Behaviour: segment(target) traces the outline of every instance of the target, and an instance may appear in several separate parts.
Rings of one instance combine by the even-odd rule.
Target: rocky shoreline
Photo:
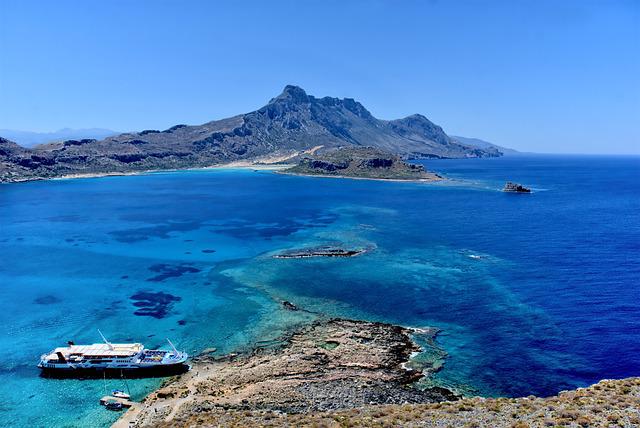
[[[330,319],[316,322],[293,333],[283,341],[282,346],[259,348],[246,355],[235,355],[217,358],[209,354],[195,358],[191,371],[151,394],[141,403],[127,412],[114,426],[118,427],[179,426],[206,424],[216,425],[219,416],[233,412],[260,411],[287,414],[334,411],[384,404],[431,403],[454,400],[460,398],[447,389],[435,387],[422,390],[412,387],[414,382],[424,376],[423,372],[404,366],[419,348],[411,339],[412,329],[381,323],[340,319]]]
[[[326,257],[354,257],[365,253],[368,249],[360,248],[345,248],[329,246],[322,246],[318,247],[307,248],[283,251],[277,254],[273,255],[273,258],[280,259],[298,259],[303,258]]]
[[[480,427],[484,426],[517,428],[558,426],[579,427],[602,426],[631,427],[640,425],[640,378],[605,380],[586,388],[563,392],[553,397],[492,398],[474,397],[464,398],[444,388],[417,389],[412,384],[438,367],[426,367],[424,372],[409,368],[405,365],[418,348],[411,336],[418,333],[436,336],[436,329],[416,330],[383,323],[337,319],[317,321],[288,334],[279,344],[259,347],[246,354],[215,357],[214,351],[206,352],[195,358],[190,372],[170,380],[161,388],[132,407],[113,427],[157,427],[212,426],[260,427],[268,426],[323,427],[361,426],[366,427]]]

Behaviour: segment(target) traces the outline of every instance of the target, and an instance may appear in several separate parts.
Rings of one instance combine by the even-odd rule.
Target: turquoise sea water
[[[282,310],[281,299],[321,314],[385,321],[416,327],[435,326],[442,330],[435,343],[448,356],[433,381],[471,394],[504,395],[546,395],[606,378],[640,375],[640,157],[593,157],[530,156],[498,159],[429,161],[426,165],[452,179],[440,185],[283,176],[266,171],[216,170],[0,185],[0,346],[4,354],[0,362],[1,419],[14,426],[106,426],[118,416],[96,405],[104,390],[103,380],[52,380],[40,378],[35,365],[40,354],[68,341],[99,342],[98,327],[113,341],[140,341],[149,347],[164,346],[166,337],[192,354],[213,346],[223,354],[277,338],[286,328],[309,319],[309,315]],[[273,251],[320,244],[334,244],[372,248],[367,254],[349,259],[271,259]],[[532,195],[503,194],[499,190],[507,179],[534,187]],[[162,380],[128,380],[134,398],[141,398]],[[120,381],[108,380],[108,389],[125,386]]]

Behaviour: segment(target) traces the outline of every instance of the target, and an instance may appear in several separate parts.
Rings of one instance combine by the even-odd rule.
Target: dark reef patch
[[[303,228],[303,224],[293,221],[289,222],[267,225],[259,225],[236,227],[225,227],[210,231],[214,233],[223,233],[239,239],[260,238],[268,239],[273,237],[282,236],[287,236],[292,234]]]
[[[181,232],[194,230],[200,227],[200,223],[196,222],[170,222],[170,223],[154,226],[135,228],[109,232],[109,235],[113,236],[115,240],[125,243],[132,243],[146,240],[153,238],[168,239],[171,232]]]
[[[174,303],[182,300],[181,297],[162,292],[155,292],[141,291],[131,296],[130,299],[134,301],[133,305],[138,308],[133,314],[137,316],[148,316],[158,319],[162,319],[170,312],[173,307]]]
[[[45,219],[51,222],[69,222],[74,223],[80,220],[82,218],[78,215],[61,215],[57,216],[54,216],[48,217]]]
[[[185,320],[179,320],[177,321],[178,325],[183,326],[187,323],[186,322]]]
[[[197,273],[201,270],[194,267],[189,263],[184,263],[175,265],[167,264],[161,263],[163,264],[156,264],[149,267],[149,270],[158,274],[158,275],[147,279],[147,281],[152,282],[160,282],[172,277],[179,277],[187,273]]]
[[[47,295],[36,298],[33,302],[40,305],[47,305],[59,303],[63,300],[55,296],[51,295]]]

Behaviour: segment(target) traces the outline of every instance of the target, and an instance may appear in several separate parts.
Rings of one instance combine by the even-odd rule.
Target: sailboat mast
[[[110,350],[113,350],[113,346],[112,345],[105,337],[100,330],[99,328],[98,331],[98,332],[103,340],[108,346]]]

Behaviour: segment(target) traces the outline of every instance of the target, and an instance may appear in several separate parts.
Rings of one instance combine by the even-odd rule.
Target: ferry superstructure
[[[188,354],[177,350],[173,344],[167,339],[172,350],[149,350],[139,343],[111,343],[100,333],[105,342],[88,345],[77,345],[70,341],[67,347],[59,347],[41,356],[38,366],[44,374],[57,375],[84,375],[92,372],[99,373],[111,371],[122,372],[137,372],[142,375],[147,372],[178,371],[185,368]]]

